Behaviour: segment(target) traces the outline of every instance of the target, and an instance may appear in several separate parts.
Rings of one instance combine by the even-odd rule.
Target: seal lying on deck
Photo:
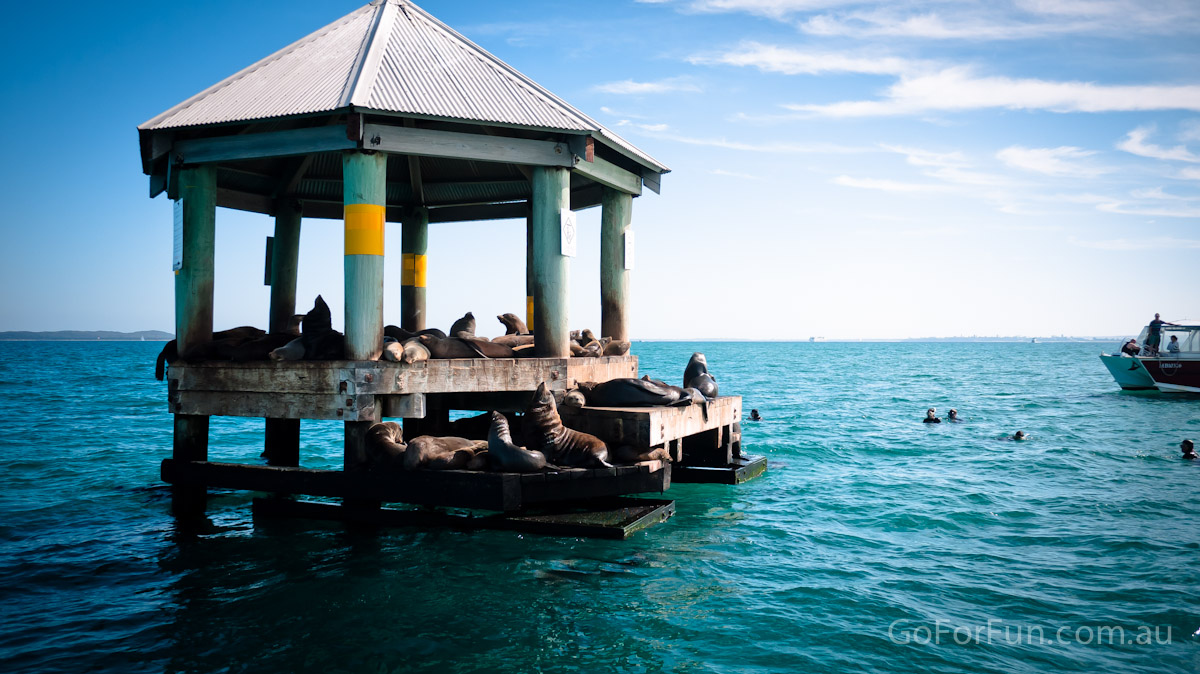
[[[496,317],[506,328],[506,335],[529,335],[530,332],[525,323],[513,313],[505,313]]]
[[[403,457],[404,469],[409,471],[421,469],[440,470],[466,469],[477,470],[486,465],[486,455],[480,455],[488,446],[487,441],[476,441],[458,437],[439,437],[423,435],[409,441]]]
[[[694,352],[685,369],[683,380],[683,386],[697,389],[706,397],[711,399],[718,397],[718,388],[715,378],[709,373],[705,356],[699,352]]]
[[[203,360],[216,357],[228,360],[228,356],[214,356],[219,350],[238,346],[265,337],[267,333],[261,329],[251,326],[242,326],[232,329],[214,332],[210,343],[182,355],[183,360]],[[164,345],[156,360],[155,373],[155,378],[160,381],[164,380],[165,366],[180,359],[177,340],[171,340]]]
[[[464,316],[454,322],[451,327],[449,333],[450,337],[462,337],[464,336],[471,337],[475,336],[476,322],[472,312],[467,312]],[[466,333],[465,335],[459,333]]]
[[[544,382],[539,385],[530,402],[524,418],[526,445],[529,449],[541,452],[550,463],[561,466],[590,468],[595,467],[612,467],[608,460],[608,449],[604,442],[592,435],[565,428],[558,413],[554,398]]]
[[[371,468],[398,469],[403,467],[406,446],[403,441],[403,431],[401,425],[395,422],[384,422],[373,424],[368,430],[366,436],[366,445],[367,463]]]
[[[344,336],[339,332],[332,329],[331,314],[330,309],[321,296],[318,295],[311,310],[305,315],[301,325],[301,337],[269,353],[272,360],[339,360],[344,358]]]
[[[495,470],[507,472],[535,472],[547,468],[546,456],[540,451],[526,449],[513,444],[507,419],[500,412],[491,412],[491,425],[488,435],[488,464]]]
[[[583,395],[588,406],[599,407],[681,406],[689,405],[695,402],[693,394],[689,390],[668,385],[660,381],[649,379],[618,378],[603,382],[579,382],[578,389]]]

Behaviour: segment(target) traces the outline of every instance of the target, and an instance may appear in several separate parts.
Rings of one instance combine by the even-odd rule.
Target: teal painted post
[[[532,172],[532,192],[533,252],[535,273],[533,298],[536,309],[536,321],[533,331],[535,338],[535,354],[539,357],[569,357],[568,288],[569,259],[561,253],[561,212],[570,205],[569,170],[556,167],[533,167]]]
[[[533,253],[533,227],[532,210],[526,217],[526,327],[532,332],[535,325],[535,313],[534,292],[536,269]]]
[[[628,341],[628,308],[630,273],[625,267],[625,233],[630,227],[633,195],[604,186],[602,194],[601,237],[601,336],[609,336],[615,341]]]
[[[344,213],[345,229],[344,241],[345,327],[345,351],[347,360],[375,360],[381,355],[383,334],[384,252],[384,231],[386,196],[386,154],[354,151],[343,154]],[[347,421],[345,427],[344,468],[355,469],[365,461],[365,435],[372,421]]]
[[[176,335],[178,351],[183,359],[212,341],[215,240],[216,174],[214,166],[200,166],[183,170],[179,182],[182,216],[182,267],[176,271],[175,284]],[[209,416],[175,414],[174,422],[173,458],[182,461],[207,461]],[[174,513],[181,518],[201,517],[205,509],[206,489],[205,485],[178,485],[173,488],[172,504]]]
[[[302,215],[301,204],[294,199],[281,199],[276,205],[274,243],[272,249],[269,331],[273,333],[287,331],[296,312],[296,290],[298,271],[298,255]],[[299,466],[300,419],[275,419],[267,418],[265,422],[264,454],[269,465],[286,466]]]
[[[414,332],[426,329],[426,299],[427,259],[429,212],[427,208],[419,207],[413,209],[404,216],[402,223],[402,269],[401,292],[401,328]]]

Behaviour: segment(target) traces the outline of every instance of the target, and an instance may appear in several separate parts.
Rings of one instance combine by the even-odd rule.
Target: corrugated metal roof
[[[350,107],[455,120],[529,127],[572,133],[588,133],[642,164],[663,172],[666,167],[407,0],[376,0],[211,87],[139,126],[143,131],[255,120],[333,111]]]

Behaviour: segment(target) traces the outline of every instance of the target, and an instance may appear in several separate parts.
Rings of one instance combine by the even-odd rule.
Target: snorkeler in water
[[[1193,440],[1185,439],[1179,444],[1182,451],[1182,458],[1186,460],[1194,460],[1200,458],[1195,452]]]
[[[1028,436],[1022,431],[1018,430],[1012,437],[1012,440],[1017,441],[1021,441],[1026,440]]]
[[[923,421],[923,423],[941,423],[942,420],[936,416],[936,408],[929,408],[926,413],[926,417]]]
[[[752,409],[749,416],[748,420],[753,421],[761,421],[762,419],[757,409]]]
[[[952,422],[961,422],[956,409],[952,408],[948,412],[947,417],[947,421]]]

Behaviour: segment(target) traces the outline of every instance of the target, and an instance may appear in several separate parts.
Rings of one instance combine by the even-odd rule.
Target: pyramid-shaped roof
[[[142,132],[279,118],[352,109],[590,135],[648,167],[664,173],[666,167],[407,0],[376,0],[214,85],[139,126]]]

